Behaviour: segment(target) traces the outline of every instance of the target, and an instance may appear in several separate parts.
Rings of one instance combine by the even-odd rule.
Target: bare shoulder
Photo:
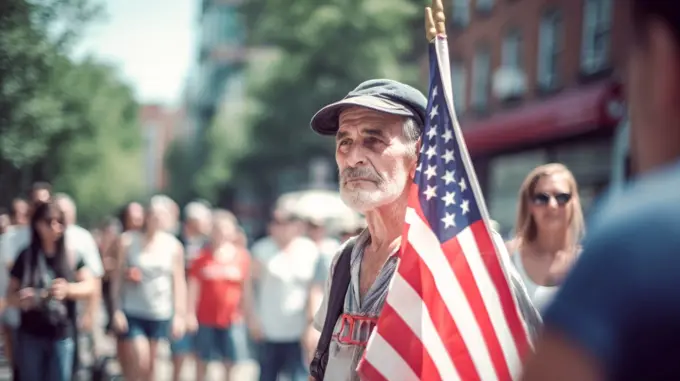
[[[513,239],[506,241],[505,244],[506,247],[509,255],[511,256],[516,252],[519,250],[520,244],[520,240],[517,238],[513,238]]]

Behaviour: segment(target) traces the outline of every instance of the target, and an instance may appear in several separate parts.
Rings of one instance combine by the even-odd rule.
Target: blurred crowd
[[[179,380],[188,357],[195,360],[195,380],[205,380],[209,362],[223,363],[227,375],[234,363],[255,358],[259,364],[261,380],[276,380],[278,374],[288,373],[296,380],[306,379],[308,355],[315,345],[314,334],[308,331],[309,322],[319,303],[332,258],[342,241],[359,233],[366,225],[359,219],[347,220],[333,232],[327,232],[325,220],[301,217],[296,211],[280,206],[272,211],[266,236],[249,246],[245,233],[234,214],[199,200],[189,203],[182,209],[169,197],[162,195],[153,196],[145,207],[135,201],[122,207],[118,215],[107,218],[89,231],[77,224],[75,203],[67,194],[53,193],[49,183],[35,183],[27,198],[15,198],[7,213],[0,214],[0,255],[5,266],[1,306],[5,356],[13,366],[14,379],[33,380],[65,380],[87,367],[80,360],[77,336],[87,335],[92,338],[95,358],[112,355],[118,360],[125,380],[150,380],[155,378],[159,341],[168,340],[171,348],[174,380]],[[104,339],[104,333],[116,337],[116,353],[103,353],[98,342]],[[66,307],[62,315],[51,313],[47,305],[62,304]],[[105,369],[88,369],[85,378],[102,377]],[[102,305],[105,313],[106,326],[97,326]],[[67,288],[79,290],[58,291],[58,284],[70,284]]]

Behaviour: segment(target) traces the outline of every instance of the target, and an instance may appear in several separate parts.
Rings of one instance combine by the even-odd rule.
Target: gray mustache
[[[371,181],[381,182],[381,178],[372,169],[365,167],[354,168],[352,167],[348,167],[341,172],[340,176],[342,180],[347,181],[359,178],[367,179]]]

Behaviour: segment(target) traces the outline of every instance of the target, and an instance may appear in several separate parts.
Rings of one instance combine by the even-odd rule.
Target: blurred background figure
[[[327,222],[321,218],[310,217],[306,221],[306,229],[307,237],[311,239],[316,244],[320,254],[327,257],[332,257],[339,247],[339,243],[336,239],[331,237],[326,227]]]
[[[2,262],[5,268],[4,271],[11,271],[15,260],[19,253],[31,243],[31,228],[27,223],[32,217],[33,212],[39,204],[45,203],[50,200],[52,188],[50,184],[45,182],[36,182],[31,187],[28,204],[19,199],[15,199],[13,206],[15,212],[14,221],[18,223],[11,226],[0,238],[0,251]],[[15,349],[12,345],[16,336],[16,330],[20,323],[20,316],[16,306],[11,306],[6,308],[3,314],[3,324],[5,328],[5,333],[3,337],[5,341],[5,354],[10,363],[13,364],[13,379],[19,379],[17,364],[14,357],[15,353]]]
[[[184,263],[187,275],[193,261],[196,257],[200,255],[204,247],[208,242],[212,219],[212,212],[209,205],[205,202],[201,201],[193,201],[186,205],[184,209],[184,222],[182,225],[181,232],[177,237],[184,248]],[[183,365],[188,355],[193,354],[193,344],[196,327],[191,326],[184,336],[176,340],[171,341],[171,349],[173,365],[173,381],[179,381],[181,377]],[[190,302],[187,306],[187,311],[194,313],[191,310],[195,308],[194,304]]]
[[[558,288],[575,262],[580,251],[580,244],[585,232],[584,219],[577,184],[572,174],[564,165],[554,163],[537,167],[527,176],[519,192],[518,210],[516,226],[517,232],[515,238],[507,243],[508,249],[514,264],[523,280],[532,302],[541,313],[550,302]]]
[[[256,242],[252,248],[252,279],[246,287],[245,299],[248,329],[252,338],[258,345],[258,358],[261,381],[275,381],[282,375],[286,375],[294,381],[307,380],[307,374],[304,362],[302,341],[308,321],[306,308],[317,262],[320,255],[316,244],[304,236],[299,218],[291,211],[277,208],[273,212],[269,227],[269,235]]]
[[[11,224],[11,220],[10,213],[8,213],[6,209],[2,208],[1,210],[0,208],[0,235],[4,234],[4,232],[8,229]]]
[[[156,195],[151,198],[150,203],[157,206],[156,210],[159,212],[158,217],[160,224],[160,228],[165,231],[179,236],[181,227],[180,224],[180,216],[179,207],[177,203],[169,197],[165,195]]]
[[[44,380],[69,381],[73,379],[77,353],[77,310],[75,301],[79,299],[90,299],[97,288],[97,283],[79,252],[69,250],[66,235],[67,223],[65,214],[54,200],[34,206],[31,221],[31,238],[29,246],[22,249],[11,271],[11,281],[8,292],[11,304],[21,309],[20,321],[16,337],[17,357],[19,373],[22,380]]]
[[[250,254],[235,243],[238,232],[238,222],[231,212],[224,210],[217,210],[213,213],[212,228],[209,244],[202,248],[199,255],[192,263],[188,272],[189,281],[190,329],[194,329],[197,322],[198,328],[192,349],[196,357],[196,381],[206,381],[208,364],[212,362],[222,363],[224,369],[224,380],[230,380],[232,367],[238,361],[243,360],[247,347],[246,332],[243,328],[242,297],[247,278],[250,276]]]
[[[167,216],[167,203],[152,201],[146,213],[143,230],[125,232],[119,247],[117,272],[122,275],[115,278],[112,286],[117,308],[113,318],[113,328],[123,341],[118,355],[123,357],[125,379],[134,381],[151,380],[155,377],[159,341],[169,339],[177,339],[183,336],[185,327],[186,289],[183,248],[181,244],[174,236],[163,229],[162,218]]]
[[[21,198],[15,198],[12,202],[10,213],[11,225],[27,225],[29,222],[29,211],[30,207],[28,202]]]
[[[53,199],[64,215],[66,225],[64,232],[67,248],[76,252],[90,270],[95,288],[88,299],[84,301],[84,305],[76,305],[82,312],[78,313],[79,319],[77,323],[78,330],[75,338],[73,371],[76,375],[80,371],[81,364],[93,361],[100,352],[100,346],[103,335],[102,327],[99,326],[99,313],[101,309],[101,278],[104,274],[104,270],[96,241],[88,230],[76,224],[77,220],[77,210],[74,200],[65,193],[56,193]],[[84,349],[85,343],[91,343],[91,348]]]

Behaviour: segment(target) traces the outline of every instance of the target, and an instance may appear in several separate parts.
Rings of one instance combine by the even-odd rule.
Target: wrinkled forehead
[[[368,135],[372,135],[390,137],[400,135],[404,117],[377,111],[363,107],[350,107],[343,110],[339,116],[339,128],[335,138],[338,139],[350,134],[357,133]]]

